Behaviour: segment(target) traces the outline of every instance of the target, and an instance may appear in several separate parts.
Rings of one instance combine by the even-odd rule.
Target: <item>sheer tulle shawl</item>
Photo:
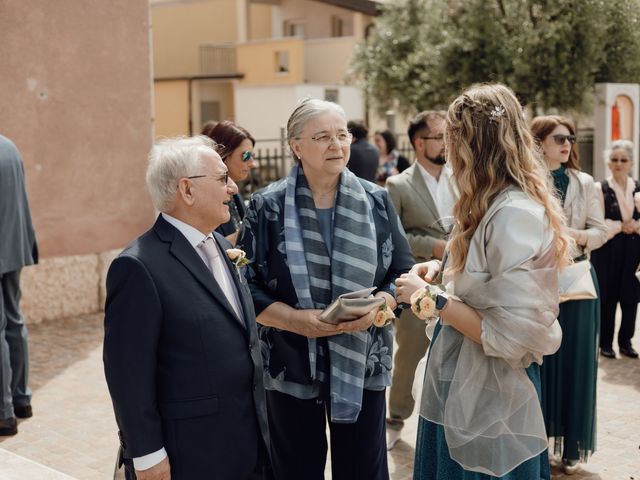
[[[556,318],[558,313],[558,291],[553,238],[542,207],[518,190],[508,189],[496,198],[474,235],[464,271],[451,278],[448,289],[482,315],[482,345],[475,343],[450,326],[444,325],[432,346],[426,371],[420,413],[427,420],[443,425],[451,458],[468,470],[501,477],[525,461],[538,455],[547,448],[547,437],[538,396],[524,369],[533,362],[542,363],[542,357],[553,353],[559,348],[562,334]]]

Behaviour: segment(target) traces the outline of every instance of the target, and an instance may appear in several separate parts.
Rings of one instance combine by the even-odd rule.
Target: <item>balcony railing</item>
[[[200,73],[203,75],[229,75],[237,73],[236,56],[236,49],[234,45],[230,44],[220,44],[216,45],[200,45],[199,49],[200,65]]]

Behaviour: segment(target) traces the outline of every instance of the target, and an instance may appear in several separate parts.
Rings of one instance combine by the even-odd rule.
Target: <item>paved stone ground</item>
[[[13,437],[0,437],[0,480],[42,480],[97,479],[104,480],[112,478],[117,446],[116,427],[102,371],[101,351],[102,331],[102,315],[96,314],[36,325],[30,327],[31,365],[31,386],[34,392],[33,403],[34,417],[20,421],[19,434]],[[598,449],[582,472],[570,478],[596,480],[640,480],[640,360],[621,359],[611,360],[601,358],[598,389]],[[403,431],[402,439],[388,455],[392,480],[411,479],[417,424],[417,418],[414,414]],[[554,470],[554,479],[566,478],[559,472]],[[638,330],[636,344],[640,346],[640,321]]]

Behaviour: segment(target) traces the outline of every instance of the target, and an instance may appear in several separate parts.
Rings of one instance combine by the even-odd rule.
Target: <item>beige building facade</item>
[[[81,1],[3,0],[0,18],[0,133],[12,139],[22,153],[29,199],[41,256],[41,264],[22,270],[23,309],[28,323],[97,311],[102,308],[101,279],[112,255],[151,225],[155,215],[144,184],[146,156],[153,138],[152,123],[152,81],[150,47],[150,21],[148,0]]]
[[[196,133],[206,121],[233,120],[245,127],[258,139],[276,139],[279,135],[282,119],[286,118],[302,95],[311,94],[350,106],[348,114],[354,118],[364,118],[364,102],[360,90],[347,82],[346,77],[350,57],[357,42],[363,38],[376,13],[376,3],[368,0],[151,0],[155,89],[156,137]]]

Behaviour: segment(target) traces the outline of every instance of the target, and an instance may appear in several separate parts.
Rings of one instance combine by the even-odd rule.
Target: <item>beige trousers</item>
[[[425,332],[425,322],[417,318],[407,307],[394,322],[394,330],[397,349],[394,354],[394,363],[389,398],[389,419],[387,423],[389,428],[396,429],[402,428],[404,420],[408,418],[414,410],[415,402],[411,393],[416,367],[420,359],[425,355],[429,342]]]

